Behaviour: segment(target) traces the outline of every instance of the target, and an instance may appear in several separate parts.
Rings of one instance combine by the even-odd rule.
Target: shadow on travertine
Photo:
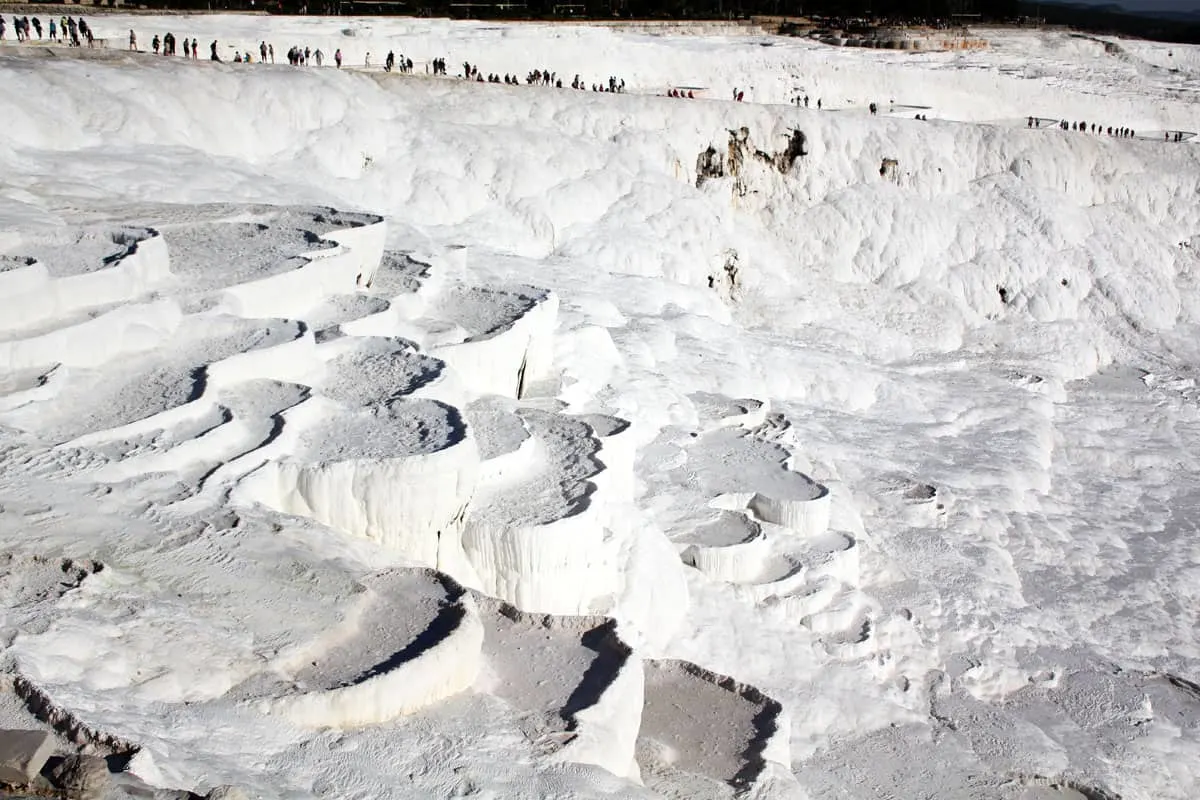
[[[476,687],[503,699],[517,709],[522,716],[525,733],[545,752],[552,752],[573,739],[579,723],[575,715],[600,702],[630,658],[631,650],[618,638],[613,620],[601,617],[557,617],[527,614],[505,604],[485,603],[486,630],[483,667]]]
[[[646,700],[637,747],[638,762],[648,787],[676,795],[683,786],[693,796],[734,796],[736,790],[748,787],[758,778],[767,760],[777,756],[780,748],[786,751],[789,732],[781,705],[750,686],[682,661],[646,661]]]

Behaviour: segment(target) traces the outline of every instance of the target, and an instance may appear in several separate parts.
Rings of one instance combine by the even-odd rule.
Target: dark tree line
[[[1037,15],[1047,24],[1069,26],[1094,33],[1109,34],[1119,34],[1161,41],[1200,44],[1200,19],[1174,19],[1133,15],[1115,6],[1107,7],[1085,6],[1070,4],[1024,2],[1020,3],[1019,13],[1032,16]]]
[[[396,14],[416,16],[438,16],[509,19],[637,19],[660,20],[705,19],[743,19],[753,16],[863,18],[922,21],[947,20],[956,15],[966,15],[973,21],[1010,19],[1016,16],[1018,0],[281,0],[271,0],[270,10],[289,13]],[[238,3],[246,0],[215,0],[219,2]]]

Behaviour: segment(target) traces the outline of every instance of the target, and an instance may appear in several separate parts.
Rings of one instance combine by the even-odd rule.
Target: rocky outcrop
[[[39,720],[45,723],[66,740],[80,746],[91,747],[97,752],[107,754],[130,755],[139,750],[137,745],[120,737],[93,728],[69,710],[57,705],[48,693],[23,676],[17,676],[13,682],[13,690],[31,713]]]
[[[785,175],[790,173],[796,161],[808,155],[808,136],[797,127],[785,135],[786,141],[782,148],[775,150],[761,150],[752,143],[750,130],[747,126],[730,130],[724,156],[711,144],[697,155],[695,185],[700,188],[710,181],[728,176],[733,179],[733,190],[736,197],[745,196],[748,190],[745,173],[751,159]]]
[[[108,794],[112,781],[105,759],[92,755],[73,754],[65,758],[58,764],[52,768],[48,776],[56,788],[65,793],[70,800],[101,800]]]
[[[30,783],[39,773],[55,750],[55,741],[53,736],[47,732],[34,730],[2,730],[0,734],[0,782],[21,788]]]

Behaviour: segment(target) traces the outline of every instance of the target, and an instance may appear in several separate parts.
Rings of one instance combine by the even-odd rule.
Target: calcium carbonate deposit
[[[0,42],[0,728],[52,731],[58,754],[106,755],[114,798],[184,790],[224,798],[778,798],[822,800],[1192,800],[1200,791],[1200,154],[1200,48],[1027,30],[971,30],[988,47],[947,51],[840,47],[739,26],[616,27],[401,19],[107,15],[88,20],[106,48]],[[131,27],[144,47],[156,34],[194,37],[221,62],[126,51]],[[321,51],[324,66],[284,66],[289,47]],[[414,61],[411,73],[381,69],[388,51]],[[464,61],[488,73],[517,81],[463,80]]]

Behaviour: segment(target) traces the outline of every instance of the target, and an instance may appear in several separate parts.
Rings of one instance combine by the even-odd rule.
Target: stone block
[[[0,730],[0,781],[12,785],[25,785],[34,779],[54,752],[56,743],[51,733],[35,730]]]
[[[207,793],[204,800],[250,800],[245,791],[239,787],[230,785],[223,785],[214,788]]]

